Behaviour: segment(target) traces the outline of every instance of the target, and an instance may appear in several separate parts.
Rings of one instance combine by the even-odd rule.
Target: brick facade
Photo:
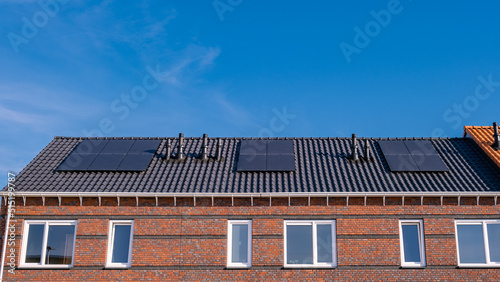
[[[212,198],[158,198],[158,207],[154,198],[140,198],[138,206],[135,198],[120,198],[120,207],[116,198],[102,198],[100,207],[98,198],[84,198],[80,206],[80,198],[62,198],[60,206],[58,198],[45,198],[45,207],[41,198],[26,198],[26,205],[18,197],[16,203],[16,265],[19,265],[23,219],[39,219],[50,220],[67,219],[78,220],[74,261],[74,267],[70,269],[16,269],[14,275],[7,272],[9,265],[5,266],[4,277],[6,281],[77,280],[139,280],[143,279],[174,280],[240,280],[244,279],[265,280],[303,279],[348,280],[406,280],[499,280],[500,268],[458,268],[454,219],[500,219],[500,205],[495,205],[494,198],[481,198],[478,205],[476,198],[461,198],[458,206],[458,198],[444,198],[442,206],[439,198],[405,198],[397,197],[385,199],[385,206],[381,197],[364,198],[350,198],[347,206],[347,198],[340,198],[325,198],[290,198],[290,206],[287,198],[254,198],[252,207],[250,198],[215,198],[213,207]],[[336,219],[337,267],[329,269],[284,269],[283,220],[330,219]],[[109,219],[134,219],[134,236],[131,269],[105,269]],[[251,219],[253,227],[252,268],[239,270],[226,268],[227,219]],[[400,244],[398,223],[399,219],[422,219],[424,228],[426,257],[426,267],[421,269],[405,269],[400,266]],[[3,235],[5,224],[4,218],[0,223]],[[6,215],[6,208],[2,207],[2,214]]]

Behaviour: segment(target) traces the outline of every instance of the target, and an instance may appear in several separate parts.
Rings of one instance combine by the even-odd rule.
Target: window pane
[[[44,230],[44,224],[29,224],[26,252],[25,263],[40,263],[41,261],[42,250]]]
[[[486,263],[485,254],[484,242],[483,235],[483,229],[482,225],[457,225],[457,232],[459,249],[460,263]]]
[[[313,250],[312,229],[312,225],[287,225],[287,264],[313,264]]]
[[[122,225],[118,224],[114,226],[114,235],[113,242],[112,259],[112,263],[128,263],[129,250],[130,246],[130,241],[131,225]]]
[[[421,262],[420,252],[419,233],[419,226],[416,224],[402,224],[403,245],[404,253],[404,258],[405,262]]]
[[[232,224],[232,247],[231,245],[232,252],[232,263],[247,263],[248,253],[248,224]]]
[[[318,257],[317,261],[320,262],[333,263],[332,252],[332,227],[329,223],[328,225],[317,225],[317,253]]]
[[[49,225],[49,229],[47,243],[46,264],[72,264],[72,256],[74,240],[75,225]]]
[[[488,235],[488,239],[490,256],[490,261],[493,262],[500,262],[500,224],[487,224]]]

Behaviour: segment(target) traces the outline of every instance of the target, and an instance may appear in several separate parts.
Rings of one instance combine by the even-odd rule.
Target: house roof
[[[296,168],[294,172],[237,172],[236,168],[239,154],[240,141],[246,138],[222,138],[222,161],[211,160],[203,161],[188,156],[185,161],[167,160],[161,158],[167,151],[166,146],[167,138],[150,138],[162,140],[157,151],[146,171],[140,172],[78,172],[56,171],[57,167],[84,138],[62,137],[55,137],[22,171],[16,178],[16,192],[50,192],[65,193],[69,192],[160,193],[164,194],[173,193],[297,193],[406,192],[500,192],[500,174],[498,168],[493,165],[470,138],[422,139],[430,141],[449,169],[449,172],[391,172],[377,141],[386,139],[359,139],[362,144],[368,144],[373,153],[373,161],[353,162],[347,158],[351,151],[351,140],[347,138],[288,138],[294,142]],[[198,154],[201,150],[202,138],[184,138],[184,152],[188,155]],[[208,138],[208,155],[216,155],[217,138]],[[176,148],[178,138],[169,138],[172,142],[172,148]]]
[[[494,142],[494,136],[493,138],[494,130],[493,126],[464,126],[464,135],[469,135],[479,146],[492,160],[500,168],[500,150],[496,150],[491,146]]]

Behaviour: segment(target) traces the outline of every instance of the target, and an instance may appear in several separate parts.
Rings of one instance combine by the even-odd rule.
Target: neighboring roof
[[[429,139],[449,169],[449,172],[391,172],[376,141],[385,139],[359,139],[359,145],[369,144],[375,158],[369,162],[353,162],[347,158],[351,152],[351,140],[347,138],[286,138],[294,141],[296,169],[294,172],[236,172],[240,140],[246,138],[222,138],[222,161],[213,160],[203,161],[190,157],[181,162],[174,160],[167,161],[160,157],[166,154],[166,138],[150,138],[162,140],[157,152],[146,172],[63,172],[55,170],[83,138],[56,137],[30,162],[16,178],[16,192],[139,192],[162,193],[309,193],[324,192],[328,193],[349,192],[500,192],[500,172],[481,152],[478,146],[469,138]],[[199,154],[203,138],[184,138],[184,153],[190,155]],[[216,138],[208,138],[208,153],[212,156],[216,154]],[[174,153],[178,138],[170,138]]]
[[[464,138],[467,133],[479,146],[492,160],[496,165],[500,167],[500,150],[496,150],[491,146],[494,142],[494,136],[493,138],[494,131],[493,126],[464,126]]]

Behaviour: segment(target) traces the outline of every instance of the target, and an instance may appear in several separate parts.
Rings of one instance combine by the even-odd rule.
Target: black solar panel
[[[152,159],[152,155],[150,154],[127,154],[120,164],[117,169],[117,171],[142,171],[146,170],[150,163]]]
[[[414,155],[413,157],[416,163],[420,170],[421,171],[427,172],[440,171],[442,172],[449,171],[448,167],[444,163],[439,155],[424,155],[416,156]]]
[[[240,155],[239,158],[237,171],[266,171],[266,155]]]
[[[240,155],[266,155],[267,145],[267,140],[242,140],[241,142],[240,151]]]
[[[116,170],[121,162],[124,158],[126,154],[102,154],[101,152],[89,166],[86,171],[116,171]]]
[[[293,140],[268,140],[267,147],[267,155],[293,155],[294,153],[294,149]]]
[[[57,169],[59,171],[142,171],[146,170],[154,155],[161,141],[162,140],[108,140],[88,139],[80,142],[70,155],[65,159]],[[93,152],[91,154],[81,152]]]
[[[57,169],[57,170],[66,171],[79,171],[86,170],[88,166],[92,163],[97,156],[99,154],[86,154],[72,153],[69,157],[64,160]]]
[[[430,172],[442,172],[449,170],[429,140],[397,140],[395,141],[380,141],[378,142],[391,171],[396,172],[407,172],[411,171]]]
[[[403,141],[380,141],[378,142],[385,156],[386,155],[394,155],[409,154],[409,152]]]
[[[109,140],[105,147],[104,147],[100,153],[106,153],[104,154],[111,153],[120,153],[122,154],[127,153],[134,142],[134,140]]]
[[[391,171],[399,171],[403,172],[414,171],[419,171],[419,169],[417,165],[413,159],[411,155],[407,154],[408,155],[385,155],[385,158],[388,164]]]
[[[294,155],[267,155],[266,171],[295,171],[295,164]]]
[[[104,146],[107,144],[108,140],[96,139],[87,139],[89,140],[84,140],[80,142],[73,152],[73,153],[88,154],[96,154],[100,153]]]
[[[405,140],[404,143],[408,149],[409,153],[412,155],[438,155],[431,142],[427,140]]]
[[[241,140],[237,171],[295,171],[295,166],[294,147],[293,140]]]
[[[156,151],[161,141],[159,140],[135,140],[134,144],[133,144],[128,152],[130,154],[155,154]]]

